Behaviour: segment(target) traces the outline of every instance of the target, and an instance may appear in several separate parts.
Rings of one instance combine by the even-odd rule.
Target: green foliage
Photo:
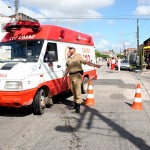
[[[105,59],[109,57],[109,55],[103,54],[99,51],[97,49],[95,52],[96,59],[98,57],[104,58]]]
[[[101,57],[105,59],[111,56],[104,54],[102,54]]]
[[[124,58],[124,55],[119,54],[116,56],[122,58],[120,59]]]
[[[101,53],[100,52],[96,50],[95,53],[96,58],[99,57],[101,57]]]

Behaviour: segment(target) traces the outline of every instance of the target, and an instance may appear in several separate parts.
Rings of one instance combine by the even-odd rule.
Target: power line
[[[109,19],[120,20],[137,20],[137,18],[125,17],[47,17],[49,18],[45,17],[43,18],[35,18],[38,19],[58,19],[62,20],[65,19],[63,20],[75,19],[73,20],[80,19],[94,19],[105,20]],[[139,18],[139,20],[150,20],[150,18]]]

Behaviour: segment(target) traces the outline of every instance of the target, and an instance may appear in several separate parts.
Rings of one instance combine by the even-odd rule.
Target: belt
[[[78,72],[69,73],[69,75],[77,74],[81,72],[82,71],[76,71]]]

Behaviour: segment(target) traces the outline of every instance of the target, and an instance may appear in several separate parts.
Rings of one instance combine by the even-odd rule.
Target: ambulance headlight
[[[6,81],[5,88],[5,89],[14,90],[21,90],[23,88],[22,83],[21,81]]]

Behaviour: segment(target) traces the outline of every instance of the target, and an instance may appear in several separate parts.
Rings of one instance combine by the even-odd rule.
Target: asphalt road
[[[93,81],[94,95],[95,106],[91,106],[81,105],[81,114],[77,114],[67,108],[72,104],[72,96],[68,94],[67,98],[61,97],[57,97],[57,100],[62,101],[54,104],[51,108],[46,108],[45,113],[41,116],[34,116],[29,108],[13,109],[8,109],[0,110],[0,150],[150,150],[150,96],[149,94],[150,84],[149,74],[139,73],[124,71],[112,73],[109,68],[106,67],[106,62],[98,62],[104,66],[97,70],[99,80]],[[134,99],[137,83],[141,83],[141,89],[143,110],[131,109]],[[87,95],[85,93],[82,98],[86,99]]]

